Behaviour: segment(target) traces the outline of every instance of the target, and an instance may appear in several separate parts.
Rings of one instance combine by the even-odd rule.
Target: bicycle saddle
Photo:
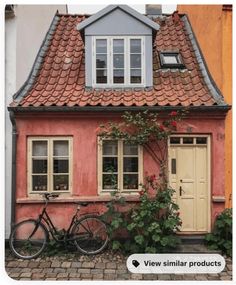
[[[76,204],[82,206],[86,207],[89,203],[87,202],[76,202]]]

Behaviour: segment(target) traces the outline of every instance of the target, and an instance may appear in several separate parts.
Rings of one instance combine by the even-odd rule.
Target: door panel
[[[180,145],[178,146],[170,146],[169,153],[169,166],[171,167],[172,159],[176,159],[176,171],[174,174],[171,168],[169,179],[171,187],[176,190],[173,200],[180,206],[180,217],[182,220],[182,224],[181,231],[208,231],[208,190],[207,175],[208,171],[207,154],[207,145],[199,147],[195,145],[188,146]]]
[[[170,178],[170,184],[172,188],[177,190],[178,186],[177,181],[177,176],[176,171],[172,171],[175,170],[171,167],[173,166],[172,162],[173,158],[176,162],[177,154],[177,149],[175,148],[170,148],[170,155],[169,166],[170,172],[171,174],[169,180]],[[173,200],[176,204],[177,202],[177,195],[176,191],[173,195]],[[177,165],[176,163],[176,167],[177,169]]]
[[[195,218],[194,218],[196,210],[195,199],[195,163],[194,159],[195,155],[193,147],[178,147],[177,150],[178,161],[177,162],[177,180],[179,184],[179,188],[181,187],[182,191],[179,191],[178,196],[178,200],[180,208],[180,217],[182,220],[182,231],[193,231],[195,228]]]
[[[205,231],[207,228],[207,209],[208,195],[207,191],[208,187],[207,180],[207,148],[205,147],[196,147],[196,164],[197,190],[197,208],[203,210],[198,211],[197,222],[197,229],[200,231]]]
[[[191,214],[194,208],[194,199],[182,199],[180,203],[180,217],[182,220],[182,231],[194,231],[195,229],[195,221],[194,216],[195,215]]]

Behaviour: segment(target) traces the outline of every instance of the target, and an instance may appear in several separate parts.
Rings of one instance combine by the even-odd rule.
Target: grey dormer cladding
[[[126,5],[109,5],[84,21],[82,23],[78,24],[77,28],[78,30],[82,30],[86,28],[90,25],[94,23],[101,18],[110,13],[114,10],[118,8],[121,10],[134,18],[135,18],[144,24],[148,26],[154,30],[159,30],[160,26],[156,23],[139,13],[135,10]]]
[[[143,36],[145,43],[145,53],[144,57],[145,63],[145,77],[146,79],[145,86],[150,88],[153,84],[153,72],[152,68],[153,64],[152,59],[152,48],[153,31],[159,30],[160,26],[151,20],[126,5],[110,5],[82,22],[77,27],[78,30],[84,30],[85,40],[85,59],[86,81],[86,86],[91,88],[92,84],[92,36]]]
[[[114,10],[113,10],[108,14],[90,25],[86,27],[84,32],[85,36],[92,35],[98,36],[103,35],[111,35],[109,36],[118,35],[152,35],[152,29],[135,18],[126,13],[122,10],[118,8]]]

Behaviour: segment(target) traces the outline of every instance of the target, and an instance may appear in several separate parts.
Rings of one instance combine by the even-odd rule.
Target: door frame
[[[194,146],[192,147],[197,146],[197,144],[175,144],[171,145],[170,142],[170,138],[173,137],[206,137],[207,139],[207,143],[206,145],[207,151],[207,197],[208,201],[207,206],[207,212],[208,216],[207,221],[208,224],[207,229],[207,233],[211,233],[211,135],[209,134],[182,134],[178,133],[180,134],[174,134],[168,137],[168,182],[170,179],[170,174],[171,164],[170,155],[170,151],[169,151],[171,147],[177,147]],[[191,234],[198,233],[200,234],[204,232],[191,232]],[[186,232],[187,233],[185,234],[190,234],[190,232]],[[199,144],[200,147],[202,145],[200,144]],[[184,234],[185,232],[181,232]]]

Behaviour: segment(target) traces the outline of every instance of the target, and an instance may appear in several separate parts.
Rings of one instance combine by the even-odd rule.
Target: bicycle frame
[[[39,223],[42,222],[47,225],[48,232],[50,233],[53,239],[57,242],[73,241],[74,240],[73,237],[71,239],[69,238],[71,230],[73,226],[73,225],[77,223],[81,217],[79,219],[78,215],[79,209],[78,207],[76,212],[72,218],[71,222],[68,228],[63,234],[63,239],[59,239],[58,240],[57,235],[59,235],[59,232],[54,225],[51,219],[46,210],[48,202],[47,200],[46,203],[42,211],[37,220]],[[87,228],[82,223],[81,225],[84,229],[90,236],[91,233],[91,229],[90,231],[89,224]],[[37,225],[32,233],[32,235],[33,235],[37,229]]]
[[[47,225],[48,232],[50,233],[52,237],[55,241],[60,242],[65,241],[65,237],[67,241],[70,232],[73,225],[78,219],[77,215],[78,213],[78,209],[75,214],[72,218],[71,222],[67,230],[66,229],[64,233],[64,237],[62,240],[57,238],[57,235],[59,235],[59,232],[54,225],[51,219],[46,210],[47,206],[47,201],[46,204],[43,209],[41,214],[39,216],[37,220],[38,222],[42,222]]]

